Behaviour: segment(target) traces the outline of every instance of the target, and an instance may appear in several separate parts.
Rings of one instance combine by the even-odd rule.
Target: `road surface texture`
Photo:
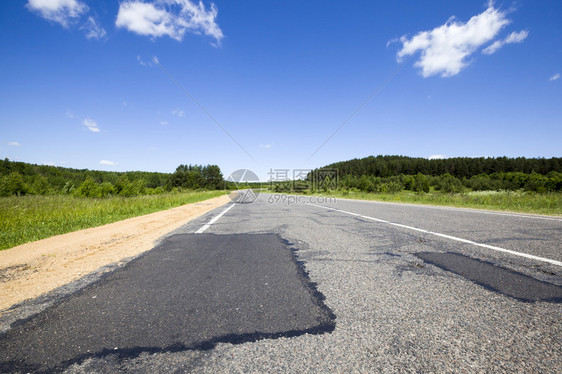
[[[562,365],[562,218],[337,199],[309,204],[303,199],[261,194],[255,202],[222,206],[176,230],[152,250],[29,319],[17,323],[0,337],[0,372],[63,371],[70,373],[111,372],[299,372],[501,372],[558,373]]]

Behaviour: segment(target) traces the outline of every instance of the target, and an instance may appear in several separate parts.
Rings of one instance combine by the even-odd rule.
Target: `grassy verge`
[[[90,198],[79,198],[71,196],[58,195],[52,196],[17,196],[0,198],[0,250],[12,247],[21,244],[65,233],[118,221],[129,218],[204,200],[222,195],[225,191],[206,191],[198,192],[166,193],[162,194],[130,197]]]
[[[356,191],[335,191],[327,193],[316,193],[313,195],[341,198],[395,202],[457,207],[482,209],[514,212],[553,215],[562,215],[562,193],[546,193],[542,194],[522,192],[504,191],[475,191],[466,193],[450,194],[438,192],[423,193],[421,194],[405,191],[393,194],[387,193],[372,193]]]

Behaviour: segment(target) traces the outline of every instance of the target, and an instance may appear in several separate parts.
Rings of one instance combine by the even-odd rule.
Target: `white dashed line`
[[[207,224],[203,225],[200,229],[195,232],[196,233],[202,233],[206,230],[220,218],[234,206],[236,204],[232,204],[224,210],[219,214],[210,220]]]
[[[476,242],[469,240],[456,237],[426,230],[410,226],[400,224],[376,218],[333,208],[312,204],[306,204],[308,205],[339,212],[360,217],[365,219],[387,224],[436,236],[469,244],[517,256],[548,263],[562,267],[562,262],[550,259],[506,249],[499,247]]]

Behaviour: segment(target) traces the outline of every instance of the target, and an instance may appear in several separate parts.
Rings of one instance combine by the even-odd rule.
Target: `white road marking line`
[[[306,205],[308,205],[356,216],[366,219],[375,221],[403,228],[420,232],[437,236],[444,238],[461,242],[481,247],[530,259],[545,262],[562,267],[562,262],[550,259],[502,248],[500,247],[484,244],[461,238],[439,233],[401,224],[388,221],[368,216],[358,214],[334,208],[307,203]]]
[[[224,210],[219,214],[210,220],[207,224],[204,225],[199,229],[194,233],[202,233],[205,231],[213,224],[219,219],[235,205],[236,204],[232,204]]]
[[[418,208],[424,208],[444,210],[453,211],[460,211],[472,213],[506,216],[512,217],[536,219],[553,221],[562,222],[562,218],[559,218],[548,216],[533,215],[521,213],[497,212],[478,209],[436,206],[397,202],[370,201],[368,200],[358,200],[354,199],[338,198],[338,199],[347,201],[355,203],[362,203],[379,204],[399,206],[410,206]]]

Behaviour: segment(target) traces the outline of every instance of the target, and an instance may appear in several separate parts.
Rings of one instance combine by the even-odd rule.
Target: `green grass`
[[[10,248],[17,245],[61,234],[114,222],[129,218],[204,200],[222,195],[225,191],[204,191],[198,192],[166,193],[162,194],[130,197],[92,198],[81,198],[63,195],[45,196],[16,196],[0,198],[0,250]]]
[[[313,194],[319,196],[328,196],[340,198],[383,201],[433,205],[493,210],[514,212],[553,215],[562,215],[562,193],[548,193],[540,194],[536,193],[505,191],[476,191],[465,193],[449,194],[438,192],[423,193],[419,194],[408,191],[403,191],[395,194],[385,193],[373,193],[354,191],[347,192],[343,191],[334,191],[327,193],[319,193]]]

